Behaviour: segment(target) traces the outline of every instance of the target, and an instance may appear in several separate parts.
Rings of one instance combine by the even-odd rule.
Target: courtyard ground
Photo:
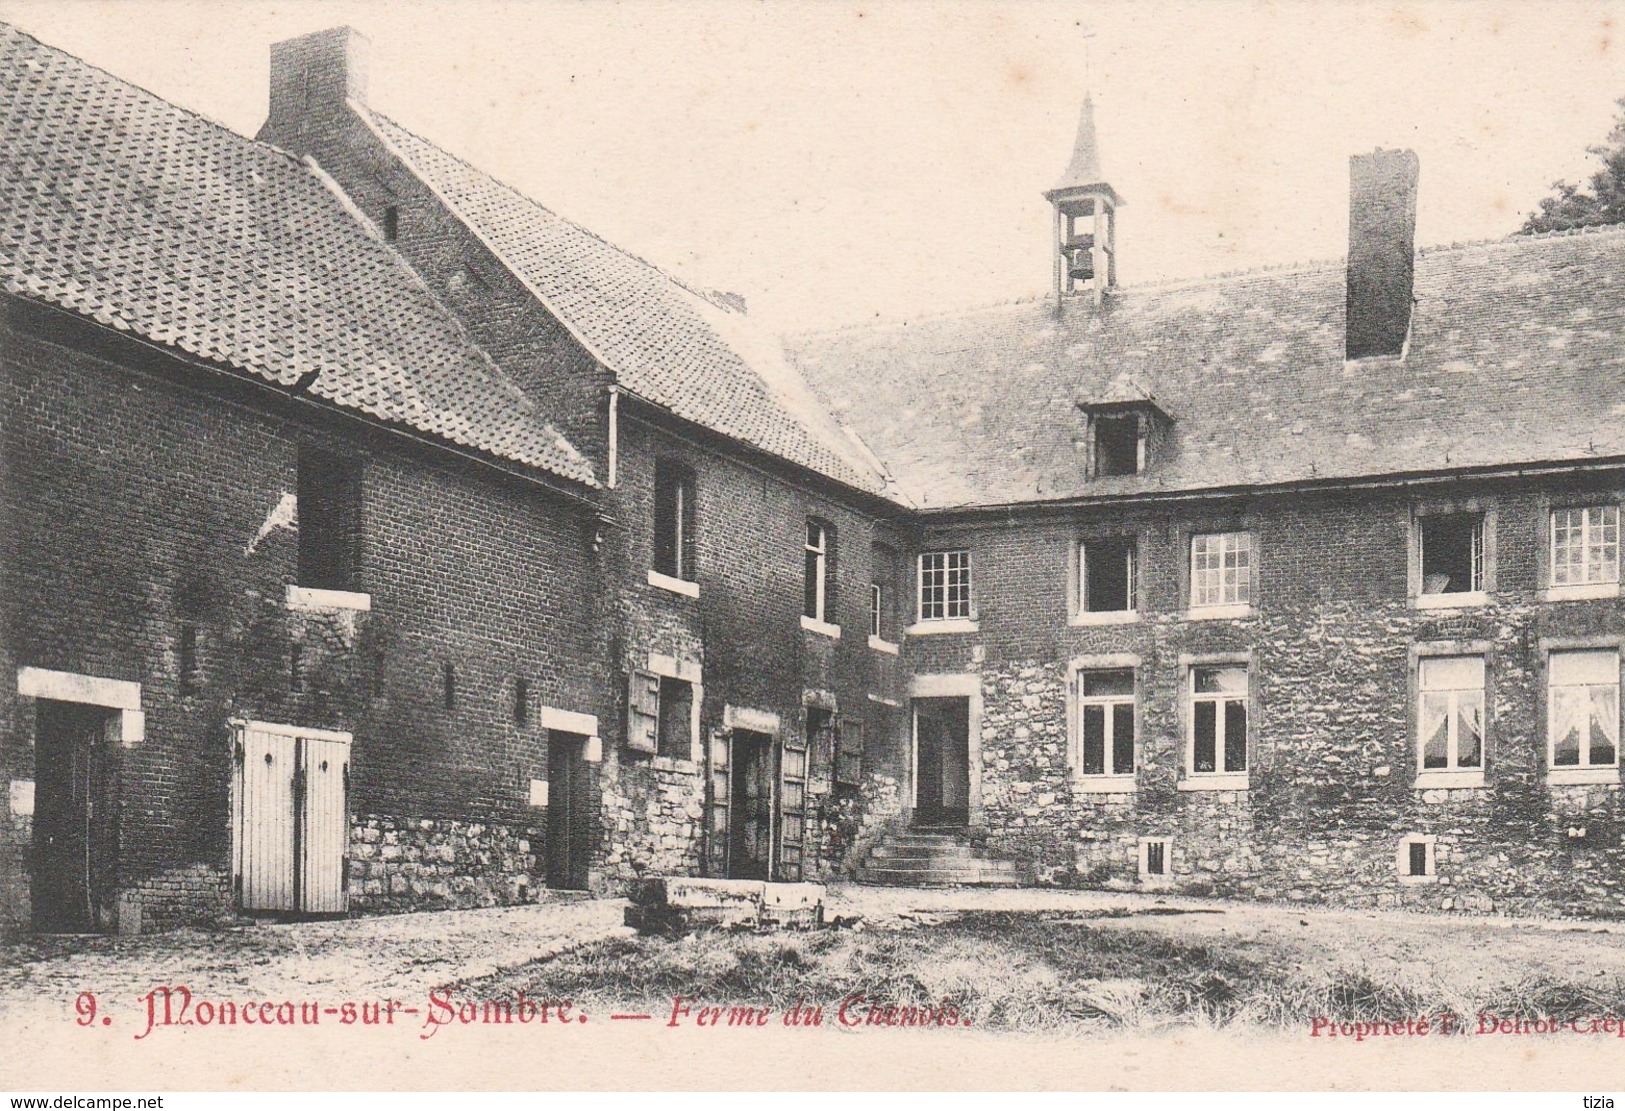
[[[1460,1087],[1577,1086],[1586,1075],[1616,1075],[1625,1039],[1565,1036],[1339,1040],[1310,1036],[1314,1018],[1402,1020],[1451,1012],[1472,1026],[1480,1009],[1511,1019],[1625,1014],[1625,924],[1502,920],[1268,906],[1100,892],[837,887],[828,894],[829,929],[806,934],[707,933],[680,940],[636,937],[621,924],[624,901],[556,898],[534,906],[114,938],[35,939],[0,949],[0,1016],[12,1050],[0,1055],[0,1088],[161,1087],[782,1087]],[[399,1000],[415,1009],[389,1029],[224,1027],[160,1028],[144,1039],[146,993],[163,984],[187,984],[199,1000]],[[521,1027],[431,1021],[433,1000],[514,1000],[521,990],[532,1000],[571,999],[579,1026]],[[889,1006],[952,1007],[964,1023],[955,1029],[842,1028],[835,1012],[853,994],[866,999],[851,1015]],[[701,1005],[768,1007],[773,1024],[753,1031],[702,1029],[690,1014],[668,1027],[677,995]],[[788,1030],[779,1017],[798,1002],[826,1008],[821,1031]],[[98,995],[98,1019],[86,1023],[74,1003],[84,991]],[[652,1015],[644,1021],[613,1021],[620,1013]]]

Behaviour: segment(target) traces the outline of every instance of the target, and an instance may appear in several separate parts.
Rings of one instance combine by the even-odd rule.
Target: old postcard
[[[1621,515],[1625,500],[1625,4],[640,3],[0,1],[0,761],[9,806],[0,827],[0,1086],[17,1094],[226,1090],[913,1089],[1607,1091],[1625,1048],[1625,798],[1621,792]]]

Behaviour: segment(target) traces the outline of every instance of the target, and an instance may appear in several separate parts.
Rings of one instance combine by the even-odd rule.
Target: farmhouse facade
[[[0,271],[4,278],[0,495],[0,766],[8,780],[9,821],[0,826],[0,916],[8,927],[127,930],[243,914],[320,914],[525,903],[547,888],[611,890],[647,874],[1064,884],[1482,912],[1614,914],[1622,908],[1619,517],[1625,478],[1625,239],[1615,230],[1416,250],[1417,158],[1387,150],[1351,159],[1350,250],[1344,261],[1126,289],[1116,283],[1119,196],[1102,170],[1089,104],[1053,205],[1053,289],[1046,297],[970,312],[792,338],[787,353],[728,296],[697,292],[441,150],[368,104],[364,39],[343,28],[274,45],[267,124],[247,140],[6,27],[0,30]]]

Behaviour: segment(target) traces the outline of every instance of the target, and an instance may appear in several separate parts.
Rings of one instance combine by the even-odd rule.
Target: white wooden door
[[[294,799],[298,749],[297,738],[290,733],[266,729],[252,723],[240,728],[238,748],[236,855],[242,907],[248,910],[292,910],[295,906],[295,822]]]
[[[348,783],[350,735],[249,721],[237,726],[236,767],[233,784],[233,863],[243,910],[343,913],[347,908]]]
[[[346,865],[349,828],[347,789],[350,744],[343,741],[313,736],[301,738],[303,803],[301,812],[299,910],[309,913],[340,913],[346,910],[347,882]]]

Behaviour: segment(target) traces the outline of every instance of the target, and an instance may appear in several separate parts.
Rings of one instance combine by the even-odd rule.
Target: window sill
[[[1177,788],[1182,791],[1244,791],[1249,789],[1249,777],[1248,773],[1234,774],[1197,773],[1181,779],[1177,784]]]
[[[1548,768],[1546,783],[1553,786],[1576,785],[1616,784],[1620,782],[1619,767],[1608,767],[1572,767]]]
[[[1486,785],[1485,775],[1482,769],[1443,771],[1435,770],[1418,772],[1413,787],[1418,790],[1459,789],[1483,789]]]
[[[1402,885],[1414,885],[1437,884],[1439,879],[1436,874],[1421,876],[1402,873],[1397,878]]]
[[[692,775],[697,773],[698,767],[694,760],[656,754],[651,761],[652,768],[657,771],[665,771],[677,774]]]
[[[1193,607],[1186,611],[1185,619],[1191,621],[1225,619],[1240,619],[1252,617],[1253,613],[1251,603],[1217,606]]]
[[[1075,613],[1070,620],[1072,626],[1090,626],[1128,624],[1140,622],[1140,614],[1135,610],[1125,610],[1123,611],[1083,611]]]
[[[918,636],[963,633],[974,633],[979,631],[979,620],[972,618],[957,618],[919,621],[905,629],[905,636]]]
[[[683,596],[697,599],[699,595],[699,587],[698,583],[665,575],[651,569],[646,577],[649,585]]]
[[[1077,792],[1087,794],[1111,794],[1134,793],[1137,788],[1136,778],[1132,775],[1113,775],[1111,776],[1081,776],[1074,781],[1074,788]]]
[[[1619,584],[1615,582],[1551,586],[1539,592],[1538,600],[1542,602],[1554,602],[1576,600],[1611,599],[1619,597]]]
[[[1418,609],[1443,609],[1466,608],[1486,605],[1489,601],[1489,595],[1483,591],[1428,594],[1417,595],[1413,600],[1414,607]]]
[[[892,655],[898,655],[900,651],[899,646],[895,643],[887,641],[879,637],[870,635],[867,642],[870,649]]]
[[[804,630],[838,640],[841,636],[841,629],[838,625],[830,624],[812,617],[802,615],[800,619],[801,626]]]
[[[291,610],[319,611],[339,609],[366,612],[371,610],[371,594],[358,592],[316,589],[289,584],[286,588],[286,605]]]

